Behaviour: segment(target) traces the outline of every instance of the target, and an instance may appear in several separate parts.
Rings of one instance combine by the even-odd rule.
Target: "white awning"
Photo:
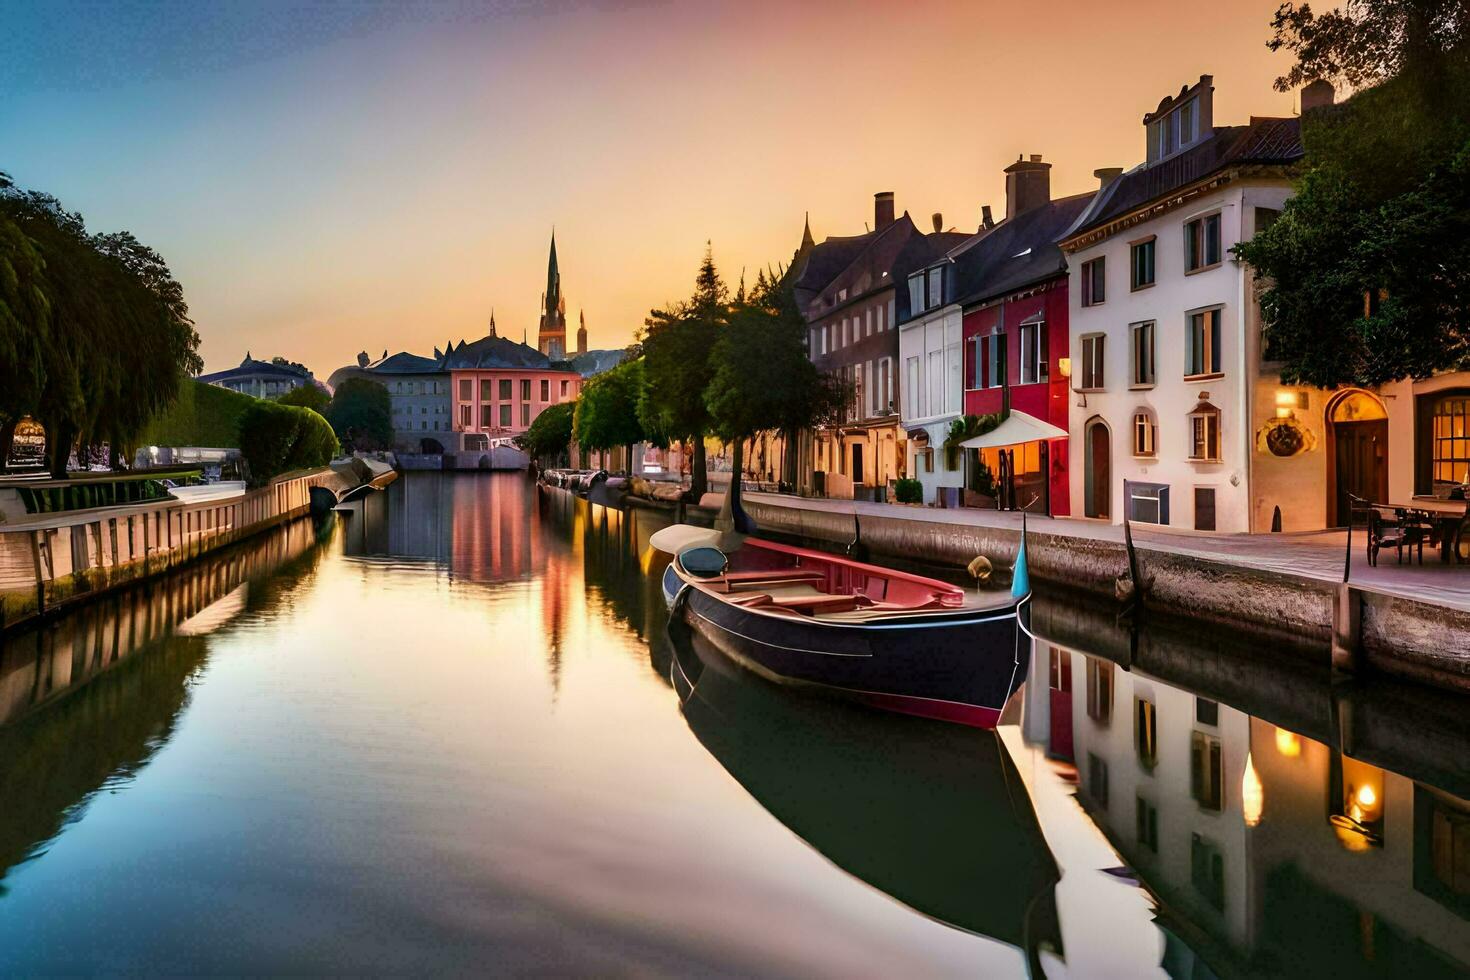
[[[959,446],[968,449],[978,449],[1002,447],[1036,441],[1068,437],[1067,431],[1045,422],[1023,412],[1012,410],[1004,421],[990,432],[964,441]]]

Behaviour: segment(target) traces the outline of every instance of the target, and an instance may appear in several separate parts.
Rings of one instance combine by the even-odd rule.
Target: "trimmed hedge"
[[[919,479],[901,478],[895,482],[895,500],[900,503],[923,503],[923,488]]]
[[[252,399],[252,403],[240,419],[238,443],[251,475],[251,483],[261,486],[282,473],[325,465],[338,454],[338,441],[333,429],[323,416],[309,409]]]
[[[165,410],[151,420],[136,441],[139,446],[153,445],[175,447],[187,446],[221,448],[236,448],[241,418],[247,409],[259,400],[247,395],[189,379],[181,384],[175,401]]]

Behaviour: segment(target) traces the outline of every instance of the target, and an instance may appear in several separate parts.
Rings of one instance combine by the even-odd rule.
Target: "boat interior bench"
[[[815,570],[787,569],[774,569],[726,573],[715,580],[715,584],[723,584],[725,593],[751,587],[768,588],[770,587],[822,581],[826,578],[825,573]]]

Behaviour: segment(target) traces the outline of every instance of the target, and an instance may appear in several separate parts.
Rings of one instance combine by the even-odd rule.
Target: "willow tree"
[[[691,444],[691,494],[696,501],[707,491],[707,466],[704,439],[713,429],[705,395],[715,371],[713,352],[730,318],[728,291],[713,262],[711,246],[707,243],[705,256],[696,275],[694,291],[690,298],[650,312],[641,338],[645,380],[637,411],[644,429],[670,441],[684,441]]]
[[[34,191],[19,191],[6,178],[0,181],[0,288],[7,327],[6,353],[16,352],[16,362],[3,368],[5,379],[23,381],[5,394],[0,412],[10,419],[31,414],[46,428],[50,473],[63,478],[73,445],[108,443],[114,453],[129,447],[151,417],[172,402],[184,373],[199,372],[198,339],[178,285],[160,256],[127,233],[90,236],[79,213],[66,211],[54,197]]]

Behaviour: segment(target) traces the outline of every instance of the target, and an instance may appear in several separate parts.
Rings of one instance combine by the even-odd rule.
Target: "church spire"
[[[492,307],[489,324],[489,337],[494,338],[498,337],[493,307]]]
[[[803,249],[812,247],[815,243],[810,227],[809,210],[806,214],[804,230],[801,245]]]
[[[577,334],[577,354],[586,354],[588,337],[585,319],[585,311],[579,310],[579,328]]]
[[[566,350],[566,304],[561,289],[559,267],[556,250],[555,231],[553,226],[549,253],[547,286],[542,298],[542,307],[538,332],[538,350],[555,361],[564,358]]]

